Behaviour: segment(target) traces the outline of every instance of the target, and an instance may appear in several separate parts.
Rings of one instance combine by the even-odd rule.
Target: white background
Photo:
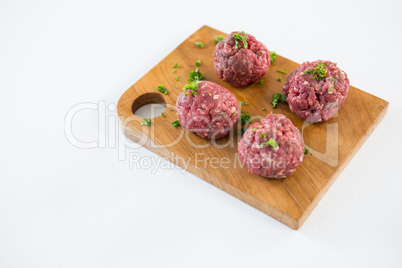
[[[0,0],[0,112],[1,120],[0,143],[0,267],[300,267],[402,267],[402,233],[401,126],[402,108],[401,93],[402,1],[244,1],[221,3],[217,1],[114,1],[109,3],[101,1],[12,1]],[[390,102],[388,113],[313,212],[300,230],[295,231],[177,167],[156,170],[131,167],[127,155],[137,153],[142,157],[160,161],[159,157],[143,148],[124,148],[127,143],[112,122],[116,122],[114,107],[122,93],[196,30],[205,24],[226,32],[244,30],[254,35],[272,50],[297,62],[319,59],[328,59],[338,63],[348,74],[353,85]],[[95,149],[80,149],[69,143],[65,136],[64,119],[69,110],[76,105],[85,102],[104,105],[112,109],[105,112],[113,120],[98,131],[98,110],[86,110],[74,116],[73,127],[74,135],[82,141],[100,141]]]

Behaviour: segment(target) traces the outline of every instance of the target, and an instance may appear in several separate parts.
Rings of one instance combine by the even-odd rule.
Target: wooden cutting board
[[[282,93],[283,85],[287,77],[299,64],[278,55],[267,74],[263,77],[264,83],[251,85],[244,88],[235,88],[217,78],[214,70],[212,54],[216,44],[213,39],[226,34],[207,26],[203,26],[183,42],[179,46],[125,92],[119,100],[117,108],[123,131],[127,137],[217,187],[294,229],[299,228],[344,168],[352,158],[384,116],[388,107],[388,102],[370,94],[351,86],[348,97],[335,117],[324,123],[311,125],[304,122],[290,111],[286,103],[280,103],[277,108],[272,108],[270,103],[273,93]],[[243,106],[242,110],[247,111],[258,119],[271,112],[285,114],[302,133],[304,142],[310,149],[311,154],[306,155],[304,161],[292,176],[281,180],[268,179],[251,174],[240,163],[237,153],[237,144],[240,138],[237,128],[228,136],[218,141],[214,144],[180,127],[173,127],[171,122],[177,119],[174,107],[178,95],[187,82],[189,71],[199,68],[205,79],[220,84],[235,94],[238,100],[248,102],[249,106]],[[159,103],[166,104],[165,117],[158,115],[152,121],[150,126],[141,126],[142,119],[133,114],[139,107],[151,103]],[[167,95],[162,94],[155,88],[161,83],[169,90]],[[204,48],[196,47],[194,42],[203,42]],[[199,59],[203,63],[198,68],[193,64]],[[173,72],[172,63],[178,63],[179,67]],[[287,74],[278,73],[278,69],[285,70]],[[175,81],[175,76],[179,76],[179,81]],[[282,82],[276,81],[281,76]]]

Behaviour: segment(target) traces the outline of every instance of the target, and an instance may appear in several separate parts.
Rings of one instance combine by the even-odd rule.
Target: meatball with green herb
[[[235,87],[243,87],[260,80],[268,71],[271,63],[270,53],[264,44],[256,40],[254,36],[243,31],[241,32],[233,32],[227,36],[224,40],[218,43],[214,52],[213,52],[215,72],[219,78]]]
[[[349,87],[349,80],[346,73],[338,67],[335,62],[319,60],[311,62],[304,62],[290,74],[283,88],[284,95],[291,111],[304,120],[309,123],[315,123],[327,121],[336,114],[348,95]]]
[[[304,159],[304,148],[301,135],[299,131],[288,118],[281,114],[269,114],[259,122],[251,124],[242,137],[238,145],[238,151],[240,160],[244,163],[249,172],[264,177],[279,179],[291,176]]]

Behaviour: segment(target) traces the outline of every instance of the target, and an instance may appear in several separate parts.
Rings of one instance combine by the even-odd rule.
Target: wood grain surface
[[[183,42],[172,52],[132,86],[121,96],[117,108],[123,131],[127,137],[206,181],[294,229],[299,229],[314,208],[341,172],[365,141],[384,116],[388,107],[388,102],[354,87],[350,86],[348,97],[335,117],[324,123],[310,125],[304,122],[290,111],[286,103],[280,103],[277,108],[272,108],[270,103],[273,93],[282,93],[283,85],[288,75],[299,65],[279,55],[264,78],[264,84],[254,84],[244,88],[235,88],[220,80],[215,74],[212,54],[216,44],[213,39],[220,35],[225,38],[226,34],[207,26],[203,26]],[[309,147],[311,154],[306,155],[304,161],[292,176],[281,180],[268,179],[251,174],[240,163],[237,153],[237,143],[241,137],[238,133],[241,126],[237,125],[235,130],[228,136],[215,142],[200,137],[180,127],[173,127],[171,122],[177,119],[174,109],[177,96],[187,82],[189,72],[199,67],[206,80],[218,83],[234,93],[238,100],[245,101],[250,104],[241,108],[253,115],[253,121],[257,121],[270,112],[285,114],[302,133],[305,145]],[[133,114],[139,107],[150,103],[159,103],[166,104],[165,117],[157,114],[150,126],[141,126],[142,119]],[[155,88],[161,83],[168,89],[168,95],[162,94]],[[196,47],[194,42],[204,42],[204,48]],[[193,63],[201,59],[202,65],[196,68]],[[173,72],[172,63],[178,63],[179,67]],[[278,73],[278,69],[285,70],[287,74]],[[282,76],[282,83],[276,80]],[[174,80],[175,76],[179,76],[179,81]]]

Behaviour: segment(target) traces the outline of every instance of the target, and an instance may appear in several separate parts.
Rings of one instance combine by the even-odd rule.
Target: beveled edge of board
[[[366,132],[352,150],[345,160],[341,165],[334,173],[330,178],[327,183],[316,196],[309,206],[306,210],[297,221],[297,227],[293,229],[298,230],[304,223],[308,217],[324,196],[328,191],[332,185],[356,154],[378,125],[384,117],[388,110],[389,102],[364,91],[356,88],[357,90],[361,91],[366,94],[372,95],[382,101],[384,105],[380,113]]]

